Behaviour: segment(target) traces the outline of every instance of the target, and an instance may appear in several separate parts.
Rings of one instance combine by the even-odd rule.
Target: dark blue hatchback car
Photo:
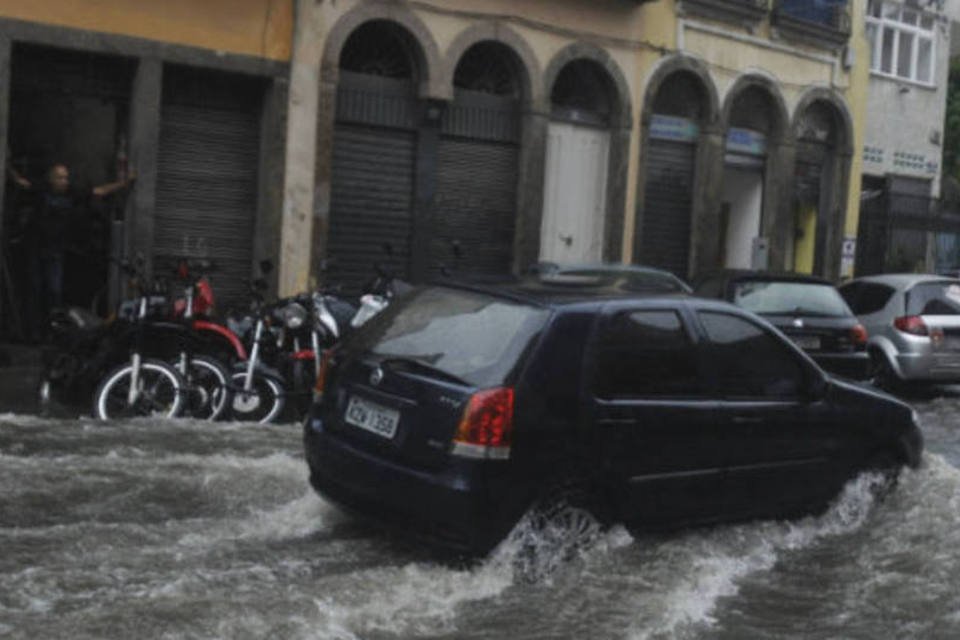
[[[312,485],[319,493],[344,507],[457,552],[482,555],[496,545],[528,510],[561,500],[574,501],[604,523],[620,522],[632,529],[654,529],[754,518],[794,516],[824,509],[848,479],[863,469],[889,470],[919,463],[923,442],[910,407],[882,393],[829,377],[801,350],[764,320],[732,305],[675,294],[641,293],[557,278],[525,281],[496,287],[428,286],[414,289],[327,354],[318,385],[318,397],[305,424],[305,447]]]

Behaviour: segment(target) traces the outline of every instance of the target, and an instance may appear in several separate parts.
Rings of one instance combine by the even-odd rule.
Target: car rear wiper
[[[380,361],[380,365],[392,370],[420,374],[465,386],[472,386],[470,383],[457,376],[452,374],[424,361],[410,357],[387,357]]]

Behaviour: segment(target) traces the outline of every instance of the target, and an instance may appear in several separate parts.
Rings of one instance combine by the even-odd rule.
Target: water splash
[[[855,531],[865,523],[873,509],[877,492],[885,481],[879,474],[863,474],[847,484],[826,515],[789,522],[764,522],[716,529],[700,533],[684,535],[657,546],[654,572],[662,576],[675,576],[657,592],[644,594],[645,603],[639,608],[645,612],[629,636],[637,640],[691,636],[715,623],[714,612],[719,600],[737,595],[739,589],[738,582],[747,575],[771,569],[785,553],[806,548],[832,536],[840,536]],[[664,564],[664,558],[672,565],[672,573]]]

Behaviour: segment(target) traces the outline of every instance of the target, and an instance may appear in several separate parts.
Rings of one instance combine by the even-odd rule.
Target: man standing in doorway
[[[31,263],[30,275],[33,283],[34,293],[29,316],[29,330],[36,332],[40,331],[49,318],[50,312],[63,304],[63,278],[64,256],[74,229],[87,218],[91,198],[101,198],[112,194],[128,186],[136,178],[133,171],[117,181],[88,189],[75,188],[71,183],[69,169],[64,163],[54,163],[47,172],[44,184],[37,187],[11,168],[12,178],[16,185],[32,193],[33,200],[25,225]]]

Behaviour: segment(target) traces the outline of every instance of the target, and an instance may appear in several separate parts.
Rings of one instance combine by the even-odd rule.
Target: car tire
[[[874,386],[890,392],[896,391],[902,387],[903,381],[898,377],[891,364],[887,356],[881,351],[874,350],[870,352],[870,371],[869,378]]]
[[[528,510],[522,525],[513,531],[518,543],[514,564],[515,575],[521,580],[528,583],[537,583],[549,577],[565,564],[574,560],[584,552],[593,547],[610,523],[606,510],[585,484],[568,482],[554,486]]]
[[[901,456],[892,451],[881,450],[875,452],[868,457],[863,468],[864,472],[878,474],[881,478],[880,482],[873,488],[874,498],[880,502],[886,499],[898,486],[900,474],[904,464]]]

